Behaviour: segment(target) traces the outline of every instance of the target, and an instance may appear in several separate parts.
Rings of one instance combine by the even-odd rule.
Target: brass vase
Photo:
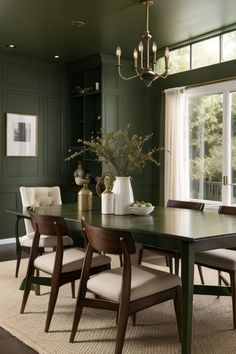
[[[91,192],[88,188],[88,184],[83,184],[83,188],[78,192],[78,209],[81,210],[92,210],[92,190]]]

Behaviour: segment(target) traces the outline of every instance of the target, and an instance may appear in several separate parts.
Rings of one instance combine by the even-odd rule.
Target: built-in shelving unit
[[[101,134],[102,122],[102,91],[101,66],[97,64],[97,66],[86,69],[79,70],[79,66],[77,72],[72,71],[69,75],[69,108],[68,131],[68,151],[71,152],[78,151],[83,140],[89,140],[93,136],[95,137]],[[81,160],[83,167],[91,177],[92,182],[96,177],[101,175],[101,163],[98,163],[96,157],[87,152],[82,155],[70,163],[69,174],[72,178],[69,177],[69,183],[74,183],[73,178],[73,171],[76,167],[78,160]]]

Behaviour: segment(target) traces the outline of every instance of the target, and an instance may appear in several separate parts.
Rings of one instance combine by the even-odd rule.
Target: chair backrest
[[[167,207],[178,208],[190,209],[192,210],[203,211],[205,204],[201,202],[184,201],[180,200],[168,200],[167,205]]]
[[[98,252],[102,252],[110,254],[122,254],[123,252],[122,244],[121,240],[125,242],[127,250],[129,254],[134,254],[136,251],[135,244],[132,235],[129,231],[115,229],[111,229],[93,226],[88,224],[83,220],[81,220],[82,226],[83,231],[88,242],[93,249]]]
[[[236,207],[230,206],[221,205],[218,210],[218,213],[221,214],[236,215]]]
[[[44,235],[59,237],[65,236],[69,234],[67,225],[63,217],[56,216],[42,215],[39,214],[34,212],[32,207],[27,207],[27,211],[30,216],[32,224],[34,231],[37,231],[40,235]]]
[[[20,189],[21,200],[22,200],[23,213],[27,214],[27,207],[32,206],[30,207],[43,206],[56,205],[60,205],[62,204],[60,188],[58,186],[50,187],[25,187],[21,186]],[[30,221],[31,220],[24,219],[25,224],[26,234],[29,234],[34,232],[32,225]]]
[[[31,221],[35,231],[29,261],[29,268],[33,265],[35,260],[39,254],[39,247],[40,235],[47,235],[52,236],[56,238],[56,253],[54,261],[53,272],[54,274],[61,273],[62,267],[63,255],[64,249],[63,240],[63,236],[68,235],[68,230],[67,225],[64,218],[56,216],[40,215],[34,212],[32,207],[28,207],[27,210],[28,214],[30,215]]]

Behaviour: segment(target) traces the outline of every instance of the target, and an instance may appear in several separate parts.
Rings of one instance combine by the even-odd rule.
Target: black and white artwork
[[[7,113],[6,118],[6,156],[17,156],[21,157],[28,156],[37,156],[37,115],[28,115],[11,113]]]

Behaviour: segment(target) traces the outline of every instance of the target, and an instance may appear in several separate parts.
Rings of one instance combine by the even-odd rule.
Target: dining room
[[[198,258],[199,267],[192,265],[196,252],[209,252],[215,248],[233,247],[234,215],[219,215],[218,210],[221,205],[234,206],[236,202],[235,132],[236,112],[236,78],[235,71],[236,49],[236,4],[230,0],[208,0],[197,2],[186,0],[139,0],[123,0],[87,2],[45,1],[32,4],[28,1],[3,0],[0,13],[2,26],[0,37],[0,71],[1,113],[0,128],[2,136],[0,174],[0,256],[3,282],[4,274],[12,274],[10,289],[18,288],[26,272],[27,260],[22,259],[18,277],[15,279],[16,239],[15,221],[22,211],[22,198],[20,187],[60,187],[62,205],[76,205],[80,209],[85,195],[93,202],[91,219],[98,226],[127,228],[135,234],[135,242],[178,252],[189,271],[180,269],[178,273],[185,285],[183,293],[189,304],[183,311],[185,333],[182,348],[179,342],[173,309],[163,304],[157,306],[157,320],[152,320],[151,308],[143,311],[135,326],[129,326],[132,332],[125,343],[124,352],[171,352],[190,354],[191,345],[193,354],[218,352],[226,340],[229,353],[235,351],[236,339],[232,334],[232,307],[230,297],[209,289],[213,296],[205,296],[202,289],[195,289],[193,304],[189,303],[194,269],[196,285],[203,285],[198,269],[202,267],[205,284],[219,285],[219,272],[205,268],[207,259]],[[121,225],[119,220],[130,213],[112,209],[113,217],[106,218],[106,210],[93,207],[106,198],[106,209],[111,201],[109,193],[103,194],[104,190],[111,192],[117,183],[112,176],[131,177],[132,198],[128,201],[129,206],[143,209],[156,206],[150,213],[151,223],[142,225],[142,217],[135,216],[137,222],[129,221],[129,215]],[[103,318],[98,315],[100,325],[111,329],[107,339],[95,328],[99,336],[83,340],[81,353],[94,353],[101,337],[100,352],[113,352],[115,340],[115,324],[109,327],[109,317]],[[204,213],[198,212],[194,222],[186,210],[175,216],[166,206],[171,199],[204,203]],[[66,212],[62,215],[69,222],[71,237],[77,246],[81,246],[78,228],[79,212],[71,217]],[[26,343],[39,352],[50,354],[60,351],[58,346],[48,350],[34,344],[40,331]],[[104,144],[114,143],[116,136],[120,139],[114,149],[114,155],[107,155],[100,148]],[[162,253],[157,260],[157,267],[168,271],[169,265]],[[5,269],[4,247],[15,260]],[[47,194],[39,203],[36,207],[52,201],[53,197]],[[19,221],[19,237],[25,235],[24,221]],[[93,219],[93,210],[99,210],[104,219]],[[62,328],[62,332],[71,331],[72,319]],[[122,201],[129,197],[129,189],[123,189]],[[60,332],[61,315],[57,311],[58,327],[55,332]],[[156,232],[163,236],[157,241],[152,235]],[[67,318],[66,304],[59,304],[65,311],[63,316]],[[63,354],[72,350],[62,346],[59,339]],[[213,234],[222,238],[213,244]],[[141,339],[145,331],[150,342]],[[214,317],[216,321],[205,339]],[[16,332],[15,336],[24,339],[25,335]],[[209,220],[213,220],[215,227],[213,231]],[[209,319],[204,323],[204,310]],[[62,302],[69,298],[66,292]],[[147,322],[154,332],[149,332]],[[169,321],[171,334],[168,339]],[[226,288],[230,279],[226,276]],[[167,215],[172,224],[168,226]],[[136,351],[135,340],[139,342]],[[41,307],[45,306],[43,297]]]

